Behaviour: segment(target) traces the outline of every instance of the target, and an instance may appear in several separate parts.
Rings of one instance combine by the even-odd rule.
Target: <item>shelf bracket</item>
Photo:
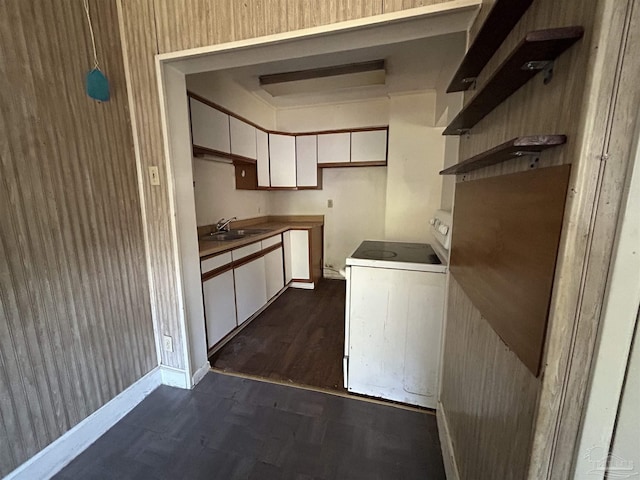
[[[477,84],[477,77],[467,77],[469,78],[465,78],[460,82],[467,86],[466,90],[476,90]]]
[[[544,80],[542,81],[545,85],[549,84],[553,78],[554,62],[553,60],[550,61],[544,60],[540,61],[530,61],[525,63],[522,67],[523,70],[534,71],[542,71]]]

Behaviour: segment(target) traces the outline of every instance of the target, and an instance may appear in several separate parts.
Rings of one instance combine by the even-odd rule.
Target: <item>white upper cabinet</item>
[[[238,155],[252,159],[256,159],[256,128],[234,117],[230,117],[230,122],[231,154]]]
[[[317,147],[317,135],[302,135],[296,137],[297,186],[302,187],[316,187],[318,184]]]
[[[262,130],[256,129],[256,142],[257,164],[257,181],[259,187],[267,187],[271,186],[270,182],[269,151],[269,135]]]
[[[229,116],[198,100],[190,98],[190,106],[192,137],[192,144],[225,153],[231,153],[230,140],[230,131]]]
[[[386,161],[387,153],[387,130],[376,130],[372,131],[351,132],[351,162],[373,162]]]
[[[350,152],[351,142],[350,138],[351,134],[348,132],[344,133],[322,134],[317,135],[317,160],[319,164],[332,163],[339,163],[350,162]]]
[[[270,134],[269,140],[270,173],[271,187],[296,187],[296,144],[295,137],[290,135]]]

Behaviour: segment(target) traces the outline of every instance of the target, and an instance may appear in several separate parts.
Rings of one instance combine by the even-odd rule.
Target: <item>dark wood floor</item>
[[[59,480],[126,479],[235,479],[356,480],[432,480],[445,478],[435,419],[432,414],[402,409],[334,395],[210,372],[192,391],[163,386],[157,389],[95,443],[82,453],[55,477]]]
[[[342,364],[344,344],[345,281],[323,279],[314,290],[288,289],[256,319],[210,359],[212,367],[216,369],[331,390],[345,391],[343,387]]]

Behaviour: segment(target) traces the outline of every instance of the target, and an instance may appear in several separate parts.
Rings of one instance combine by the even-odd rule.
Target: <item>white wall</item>
[[[373,126],[386,125],[389,120],[389,100],[385,99],[329,104],[317,106],[278,109],[276,119],[276,129],[291,132],[301,132],[319,130],[342,129]]]
[[[364,239],[383,239],[386,195],[387,169],[382,167],[361,167],[357,168],[331,168],[323,170],[323,190],[283,192],[271,192],[271,214],[325,214],[325,266],[338,269],[343,267],[346,259]],[[332,104],[319,106],[279,109],[277,115],[277,130],[295,132],[387,125],[389,119],[388,115],[389,103],[388,98],[379,100]],[[328,199],[333,200],[333,208],[327,208]]]
[[[325,214],[324,240],[325,246],[325,266],[337,269],[344,267],[346,257],[350,255],[364,239],[384,239],[384,226],[386,179],[386,169],[381,167],[364,167],[360,168],[332,168],[324,170],[324,190],[313,190],[289,192],[271,192],[271,213],[276,214]],[[333,200],[333,208],[327,208],[328,199]]]
[[[193,158],[193,164],[194,180],[195,184],[194,191],[195,196],[196,216],[198,226],[210,225],[223,218],[239,217],[239,219],[250,218],[269,214],[270,192],[239,190],[235,190],[235,170],[232,164],[218,162],[197,158]]]
[[[432,243],[433,239],[429,231],[428,220],[436,209],[440,209],[442,185],[442,179],[438,172],[442,169],[444,154],[445,139],[442,135],[443,127],[435,127],[435,91],[424,93],[392,96],[390,100],[389,123],[389,154],[387,172],[387,178],[385,235],[388,240]]]

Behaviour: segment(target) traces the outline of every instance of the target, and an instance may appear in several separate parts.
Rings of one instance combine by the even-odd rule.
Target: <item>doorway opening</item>
[[[388,55],[387,70],[389,81],[382,85],[342,90],[332,101],[331,114],[315,116],[325,122],[321,129],[330,130],[331,125],[349,118],[347,106],[372,102],[371,109],[358,112],[367,121],[386,116],[388,125],[390,104],[394,96],[403,97],[401,104],[412,104],[405,96],[426,90],[430,91],[430,116],[435,126],[446,111],[446,102],[437,93],[449,78],[464,50],[467,31],[477,12],[477,3],[469,2],[449,9],[436,5],[372,18],[188,51],[158,55],[157,66],[168,173],[178,268],[181,284],[188,376],[197,384],[196,373],[207,364],[211,348],[208,344],[198,228],[217,223],[212,217],[238,217],[242,220],[263,216],[270,222],[271,216],[318,215],[324,213],[322,251],[324,275],[334,278],[349,254],[363,239],[363,229],[372,226],[380,230],[365,234],[370,238],[386,237],[387,219],[392,218],[394,227],[402,223],[397,216],[389,217],[389,203],[397,198],[388,194],[386,169],[334,169],[324,177],[324,190],[294,191],[251,191],[242,199],[228,187],[226,198],[214,198],[227,187],[207,185],[200,173],[203,159],[194,159],[188,92],[195,86],[205,93],[220,94],[225,84],[228,91],[244,88],[249,96],[237,101],[225,93],[224,98],[208,99],[217,103],[228,101],[236,110],[263,103],[257,123],[266,122],[263,128],[295,131],[296,126],[305,131],[300,119],[311,118],[303,109],[327,109],[327,93],[312,92],[302,97],[304,105],[294,105],[296,95],[272,95],[273,104],[269,106],[263,91],[251,90],[260,75],[289,71],[301,68],[343,64],[351,59],[366,61]],[[279,311],[295,317],[296,304],[308,293],[316,294],[319,306],[304,319],[317,321],[308,331],[325,329],[339,351],[343,348],[344,333],[331,322],[323,326],[322,305],[326,302],[334,320],[339,311],[344,312],[344,285],[327,281],[314,292],[287,291],[262,313],[238,322],[239,341],[253,331],[268,330]],[[304,364],[301,359],[323,345],[300,345],[291,329],[290,344],[284,350],[284,371],[276,373],[286,379]],[[305,367],[310,377],[325,369],[331,370],[329,382],[304,379],[292,381],[324,383],[319,388],[342,388],[332,367],[320,356],[312,361],[314,368]],[[316,204],[352,205],[360,200],[362,211],[354,213],[343,207],[323,212],[314,209]],[[261,363],[260,351],[244,353],[247,365]],[[217,171],[230,173],[232,165],[205,160]],[[202,197],[211,201],[212,207],[205,213],[201,201]],[[248,325],[254,320],[264,320],[263,324]],[[330,203],[324,198],[332,187]],[[223,362],[223,352],[214,360]],[[395,61],[391,51],[399,52]],[[199,182],[207,188],[199,191]],[[363,220],[362,212],[371,214]],[[247,339],[244,348],[251,349]],[[278,108],[287,112],[280,116]],[[362,190],[353,196],[359,185]]]

